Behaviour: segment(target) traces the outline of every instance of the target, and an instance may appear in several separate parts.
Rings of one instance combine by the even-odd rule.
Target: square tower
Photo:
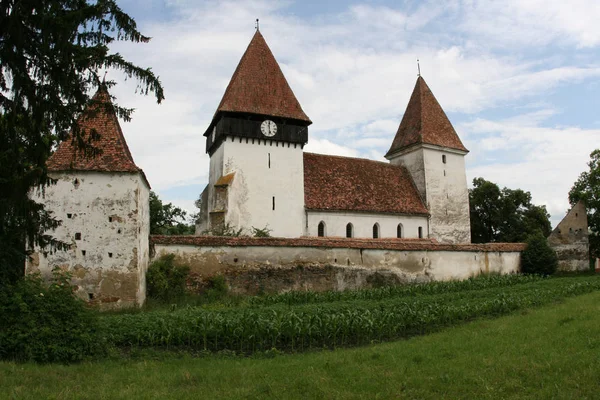
[[[470,229],[469,200],[464,158],[468,151],[464,146],[443,110],[423,78],[419,76],[400,125],[391,147],[385,156],[392,164],[405,166],[412,176],[415,184],[430,214],[429,227],[429,236],[443,243],[471,243]]]
[[[142,170],[135,165],[110,100],[110,96],[105,87],[101,87],[92,99],[91,105],[78,120],[82,138],[92,144],[99,154],[92,156],[79,149],[73,138],[66,138],[48,160],[49,176],[57,181],[42,192],[35,191],[31,194],[62,224],[54,231],[47,233],[70,246],[67,251],[35,248],[26,265],[26,273],[40,272],[44,276],[49,276],[53,269],[57,267],[72,274],[73,284],[77,286],[77,296],[106,308],[140,305],[144,304],[146,293],[145,277],[149,258],[149,195],[150,187]]]
[[[308,140],[308,126],[312,123],[302,109],[261,33],[257,30],[235,71],[213,118],[204,135],[206,139],[206,151],[210,156],[209,183],[201,195],[202,203],[196,233],[221,234],[223,229],[251,233],[252,228],[269,229],[274,237],[302,237],[304,226],[304,187],[303,148]]]

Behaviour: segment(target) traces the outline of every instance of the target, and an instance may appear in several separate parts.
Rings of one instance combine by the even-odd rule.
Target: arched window
[[[377,223],[376,222],[373,226],[373,238],[379,238],[380,234],[379,233],[379,224]]]
[[[423,229],[422,227],[418,227],[418,236],[419,238],[423,238]]]
[[[348,238],[352,238],[354,236],[353,231],[353,227],[352,223],[348,223],[346,226],[346,237]]]
[[[325,225],[324,221],[321,221],[318,225],[318,236],[320,237],[324,237],[326,232],[325,231]]]
[[[397,238],[402,238],[403,230],[402,224],[400,222],[397,227]]]

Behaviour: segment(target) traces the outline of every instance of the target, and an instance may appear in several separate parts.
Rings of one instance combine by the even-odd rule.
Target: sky
[[[568,192],[580,173],[586,170],[590,153],[600,146],[600,0],[443,0],[287,1],[254,0],[218,1],[167,0],[120,0],[120,7],[135,19],[141,32],[153,39],[147,44],[116,42],[111,48],[142,67],[151,67],[164,85],[165,99],[159,106],[154,97],[136,94],[136,83],[111,70],[108,77],[119,83],[111,90],[120,105],[136,108],[131,122],[120,122],[136,164],[144,170],[152,187],[162,199],[195,213],[194,202],[208,182],[209,161],[203,137],[236,66],[254,34],[256,17],[260,19],[260,29],[303,109],[313,122],[305,151],[366,158],[384,161],[416,82],[418,58],[422,74],[470,153],[466,156],[467,182],[478,176],[504,187],[532,192],[533,204],[546,205],[554,227],[569,209]]]

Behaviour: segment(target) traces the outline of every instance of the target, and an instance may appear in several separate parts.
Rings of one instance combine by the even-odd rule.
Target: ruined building
[[[589,269],[589,242],[587,212],[585,205],[581,200],[569,210],[567,214],[563,219],[556,227],[548,238],[548,244],[556,251],[558,258],[558,270],[563,271],[584,271]]]
[[[82,117],[78,122],[87,140],[94,131],[99,134],[98,140],[93,141],[93,146],[101,151],[95,158],[84,154],[71,139],[63,141],[48,161],[49,175],[58,182],[45,188],[45,193],[33,193],[62,224],[51,234],[71,246],[68,251],[35,250],[26,267],[27,273],[40,272],[47,277],[55,266],[73,274],[73,282],[78,288],[77,294],[82,298],[105,305],[125,306],[144,303],[145,297],[145,274],[149,260],[149,195],[150,187],[142,170],[135,164],[120,127],[116,114],[110,107],[110,97],[105,88],[101,88],[92,99],[98,103],[87,117]]]
[[[386,157],[389,163],[364,159],[305,153],[303,148],[309,140],[308,129],[312,122],[300,105],[261,33],[257,30],[237,67],[206,133],[206,151],[210,156],[209,182],[201,195],[202,207],[197,233],[217,232],[225,226],[233,230],[270,229],[272,236],[291,238],[305,236],[364,238],[431,238],[443,243],[470,243],[470,228],[468,194],[464,158],[468,152],[423,78],[419,76],[405,113]]]

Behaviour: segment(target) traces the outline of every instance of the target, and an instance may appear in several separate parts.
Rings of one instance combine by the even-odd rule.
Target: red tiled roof
[[[238,237],[178,235],[161,236],[152,234],[150,241],[152,245],[183,245],[212,247],[216,246],[247,247],[251,246],[296,247],[341,248],[398,250],[403,251],[418,251],[422,250],[435,251],[465,251],[478,252],[482,251],[503,252],[520,252],[525,249],[526,243],[497,243],[475,244],[456,244],[438,243],[429,239],[396,239],[392,238],[376,239],[334,238],[303,237],[299,238],[268,238]]]
[[[397,151],[415,144],[430,144],[464,151],[468,151],[464,146],[442,108],[431,91],[423,78],[419,76],[398,130],[391,146],[386,156],[392,154]]]
[[[231,79],[216,112],[241,112],[295,119],[311,123],[309,117],[305,114],[283,74],[278,64],[261,33],[257,30],[248,47],[241,59]]]
[[[82,132],[82,138],[86,141],[89,137],[92,129],[95,129],[99,136],[98,140],[91,141],[92,146],[102,152],[94,156],[84,154],[70,136],[60,143],[56,151],[49,158],[47,164],[49,171],[68,171],[72,170],[87,171],[122,172],[141,172],[134,162],[124,137],[115,112],[106,108],[106,105],[96,103],[88,108],[78,120],[78,124]],[[105,88],[100,88],[93,97],[93,101],[101,103],[110,103],[110,96]]]
[[[304,153],[304,178],[305,208],[314,210],[375,212],[380,213],[416,214],[427,215],[428,211],[422,201],[409,173],[405,167],[392,165],[388,163],[364,159]]]

